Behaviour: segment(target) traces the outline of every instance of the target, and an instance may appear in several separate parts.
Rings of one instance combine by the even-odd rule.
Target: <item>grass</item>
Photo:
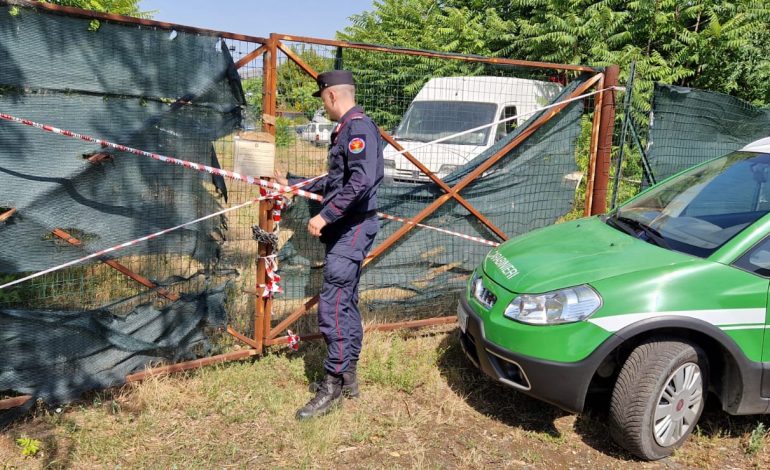
[[[345,402],[341,410],[309,422],[295,422],[293,413],[311,397],[307,385],[321,375],[325,350],[321,342],[303,342],[298,353],[281,347],[254,361],[223,364],[175,376],[157,377],[109,391],[91,394],[79,402],[58,408],[38,407],[28,419],[17,422],[0,434],[0,460],[6,468],[30,469],[175,468],[490,468],[624,468],[632,465],[645,468],[766,468],[770,463],[765,420],[754,417],[728,417],[718,410],[707,410],[698,431],[674,457],[658,463],[640,463],[609,442],[603,410],[592,410],[580,416],[570,415],[484,378],[463,357],[453,327],[432,330],[367,334],[360,366],[362,398]],[[40,442],[38,452],[25,457],[17,440],[23,438]]]
[[[765,423],[759,422],[749,435],[748,443],[746,447],[746,452],[748,455],[752,455],[756,454],[761,451],[767,434],[767,429],[764,424]]]

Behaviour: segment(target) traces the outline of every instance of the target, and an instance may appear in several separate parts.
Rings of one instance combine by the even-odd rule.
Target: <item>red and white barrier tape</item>
[[[57,134],[99,144],[104,147],[108,147],[141,156],[145,156],[165,163],[174,164],[186,168],[230,178],[277,191],[272,198],[277,198],[276,194],[293,193],[317,201],[323,201],[322,196],[308,191],[297,189],[301,186],[321,178],[326,175],[324,174],[314,177],[294,186],[288,186],[233,172],[193,162],[144,151],[69,131],[31,121],[0,113],[0,119],[11,121],[40,129]],[[406,219],[378,212],[377,216],[396,221],[478,242],[491,246],[498,246],[499,243],[440,228],[412,222]]]
[[[295,334],[289,329],[287,332],[288,340],[288,344],[291,348],[292,349],[296,351],[299,349],[300,337],[299,335]]]
[[[65,263],[1,285],[0,290],[49,273],[146,241],[187,226],[245,207],[261,200],[276,199],[274,221],[280,222],[281,194],[292,193],[317,201],[322,201],[322,196],[298,188],[326,175],[321,175],[301,182],[293,186],[289,186],[213,167],[137,149],[25,119],[19,118],[0,112],[1,119],[33,127],[64,136],[78,139],[132,154],[148,157],[158,161],[237,180],[278,191],[269,194],[262,188],[261,197],[173,227],[111,247],[75,260]],[[398,152],[403,153],[434,144],[468,133],[489,127],[562,104],[577,100],[612,89],[620,90],[620,87],[611,87],[575,97],[534,110],[448,136]],[[432,230],[495,247],[500,245],[500,243],[436,227],[415,223],[410,220],[378,212],[379,217]],[[263,296],[266,297],[282,290],[278,283],[280,276],[275,273],[276,269],[265,269],[268,274],[267,285],[263,285]],[[299,337],[289,331],[290,343],[296,336],[296,343],[291,343],[292,347],[299,342]],[[266,268],[269,264],[266,258]],[[270,259],[275,263],[274,257]]]
[[[278,268],[277,264],[276,257],[271,255],[266,257],[260,257],[264,259],[266,278],[266,284],[262,284],[258,285],[263,289],[262,298],[272,297],[275,293],[283,293],[283,288],[278,284],[281,280],[281,276],[276,273]]]
[[[254,177],[193,162],[141,150],[66,130],[5,114],[0,112],[0,119],[9,121],[33,127],[60,135],[98,144],[103,147],[107,147],[140,156],[148,157],[158,161],[220,176],[244,182],[251,185],[257,185],[283,193],[288,192],[293,192],[297,194],[321,202],[322,197],[314,193],[298,189],[288,189],[292,187]],[[325,175],[320,175],[312,180],[317,179]]]
[[[468,235],[436,227],[413,222],[410,220],[378,212],[377,214],[379,217],[400,222],[407,224],[429,229],[461,238],[485,244],[489,246],[496,247],[501,243],[492,241],[482,238]]]
[[[278,224],[281,220],[281,212],[283,204],[283,195],[286,193],[272,193],[277,195],[273,197],[274,201],[272,220]],[[312,181],[314,181],[324,176],[325,174],[313,178],[308,180],[303,181],[303,184],[306,184]],[[264,188],[260,188],[260,194],[263,196],[267,196],[268,194]]]
[[[152,234],[129,241],[88,255],[83,257],[27,276],[10,282],[5,284],[0,285],[0,290],[20,283],[29,280],[72,266],[91,259],[100,257],[112,252],[120,250],[157,237],[211,218],[248,206],[260,201],[276,198],[276,193],[271,193],[246,202],[202,217],[179,225],[156,232]],[[287,192],[291,192],[308,183],[320,177],[321,176],[295,184],[297,185],[287,187]]]

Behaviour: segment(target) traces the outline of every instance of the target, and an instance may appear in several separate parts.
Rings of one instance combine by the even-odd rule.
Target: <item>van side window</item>
[[[511,119],[510,121],[504,122],[499,124],[497,128],[497,132],[495,137],[495,141],[498,141],[515,129],[517,126],[517,119]],[[517,115],[517,111],[516,106],[506,106],[501,112],[501,114],[498,120],[503,120]]]
[[[767,237],[757,244],[751,249],[733,263],[737,267],[749,272],[753,273],[766,278],[770,277],[770,237]]]

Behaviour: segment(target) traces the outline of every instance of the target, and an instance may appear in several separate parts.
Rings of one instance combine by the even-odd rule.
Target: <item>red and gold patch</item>
[[[357,137],[351,140],[348,145],[348,149],[350,153],[354,154],[358,154],[364,151],[366,145],[364,139]]]

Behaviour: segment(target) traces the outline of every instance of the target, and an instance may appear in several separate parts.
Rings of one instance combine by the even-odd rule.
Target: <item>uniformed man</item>
[[[338,123],[331,134],[327,176],[302,188],[323,195],[322,208],[319,214],[311,218],[307,227],[310,234],[319,238],[325,246],[323,281],[318,310],[319,327],[327,346],[327,357],[324,362],[325,376],[316,386],[316,396],[296,413],[297,419],[306,419],[324,414],[341,404],[342,395],[354,398],[359,395],[356,369],[363,338],[362,320],[358,305],[358,290],[362,261],[371,248],[379,226],[377,214],[377,191],[384,174],[383,146],[377,126],[356,103],[354,81],[351,71],[336,70],[319,74],[316,79],[319,89],[313,96],[320,96],[328,116]],[[276,174],[278,182],[296,184],[302,179],[287,180],[283,175]]]

